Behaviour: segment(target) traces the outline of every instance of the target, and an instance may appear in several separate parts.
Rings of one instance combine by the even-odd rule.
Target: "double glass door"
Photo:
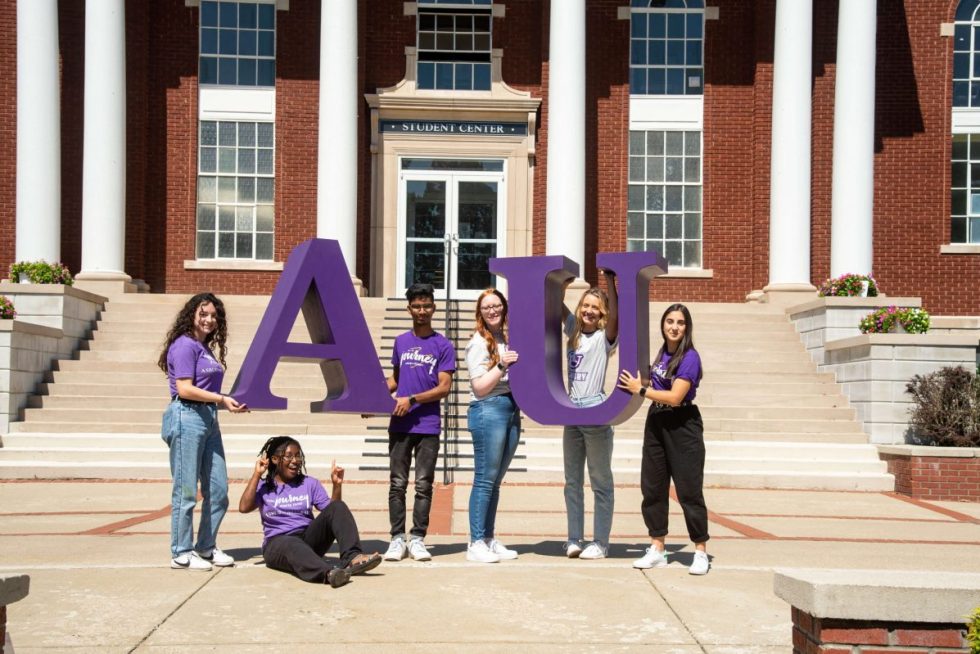
[[[488,271],[489,258],[505,255],[500,245],[504,242],[503,207],[504,172],[502,160],[467,160],[403,159],[400,174],[399,212],[398,285],[403,290],[415,282],[432,283],[439,299],[473,299],[486,287],[495,285],[495,276]]]

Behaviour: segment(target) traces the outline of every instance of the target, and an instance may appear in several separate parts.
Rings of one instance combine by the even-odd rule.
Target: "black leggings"
[[[703,495],[703,484],[705,453],[702,418],[698,409],[694,404],[660,411],[654,405],[646,419],[643,442],[640,485],[642,494],[642,515],[650,537],[661,538],[668,534],[669,485],[672,477],[684,515],[689,536],[693,542],[700,543],[709,540],[707,511]]]
[[[362,550],[356,523],[347,505],[341,501],[332,501],[304,530],[271,538],[264,546],[262,551],[267,567],[292,574],[307,582],[324,583],[328,572],[335,567],[346,567]],[[338,566],[331,565],[322,557],[336,539],[340,553],[340,562]]]

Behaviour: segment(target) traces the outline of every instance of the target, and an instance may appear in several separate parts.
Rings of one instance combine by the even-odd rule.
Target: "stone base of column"
[[[781,284],[771,284],[766,286],[763,290],[765,297],[764,302],[771,304],[782,306],[789,306],[805,302],[816,297],[817,288],[810,284],[786,283]]]
[[[123,272],[111,271],[82,271],[75,276],[74,286],[78,288],[105,296],[111,296],[139,292],[140,288],[139,284],[134,282],[131,277]]]
[[[765,292],[760,289],[756,289],[749,292],[745,297],[745,303],[765,303]]]
[[[367,291],[363,283],[360,279],[355,276],[351,276],[351,281],[354,288],[355,294],[359,297],[364,297],[367,295]]]

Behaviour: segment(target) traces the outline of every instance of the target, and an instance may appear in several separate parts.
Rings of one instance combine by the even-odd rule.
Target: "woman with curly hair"
[[[212,565],[231,566],[235,561],[216,546],[216,536],[228,506],[228,483],[225,457],[217,415],[218,408],[223,407],[234,413],[247,411],[247,407],[221,392],[225,367],[227,329],[225,309],[221,301],[211,293],[201,293],[190,298],[181,310],[168,333],[157,365],[168,375],[171,401],[163,415],[162,437],[170,449],[170,465],[172,474],[171,567],[177,569],[210,570]],[[201,519],[196,545],[193,530],[193,516],[199,484],[202,497]]]
[[[298,441],[288,436],[276,436],[266,441],[261,450],[252,475],[240,499],[239,511],[244,514],[259,508],[264,536],[262,551],[267,567],[293,574],[307,582],[327,584],[335,588],[345,585],[352,575],[361,574],[376,567],[381,561],[381,554],[363,555],[356,523],[348,507],[342,500],[344,469],[333,464],[331,468],[332,492],[329,496],[319,480],[306,475],[304,453]],[[339,565],[332,566],[322,557],[336,539],[340,553]],[[315,519],[312,514],[313,505],[320,511]]]
[[[468,428],[472,434],[474,451],[474,478],[469,502],[470,542],[467,552],[467,560],[488,563],[517,558],[518,552],[507,548],[494,537],[495,519],[499,498],[499,489],[517,448],[521,425],[520,412],[511,394],[508,373],[509,367],[518,361],[518,353],[507,346],[507,301],[499,290],[491,288],[484,291],[477,300],[475,331],[466,348],[466,359],[471,386],[471,393],[468,414]]]

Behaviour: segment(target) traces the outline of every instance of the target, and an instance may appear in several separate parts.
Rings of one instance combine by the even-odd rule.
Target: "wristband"
[[[410,406],[413,406],[417,404],[417,401],[414,395],[408,397],[408,401]]]
[[[647,386],[642,386],[638,394],[642,396],[640,397],[646,398],[647,392],[650,388]]]
[[[508,368],[502,364],[504,363],[500,362],[499,361],[496,365],[496,366],[500,371],[506,373],[507,369]]]

